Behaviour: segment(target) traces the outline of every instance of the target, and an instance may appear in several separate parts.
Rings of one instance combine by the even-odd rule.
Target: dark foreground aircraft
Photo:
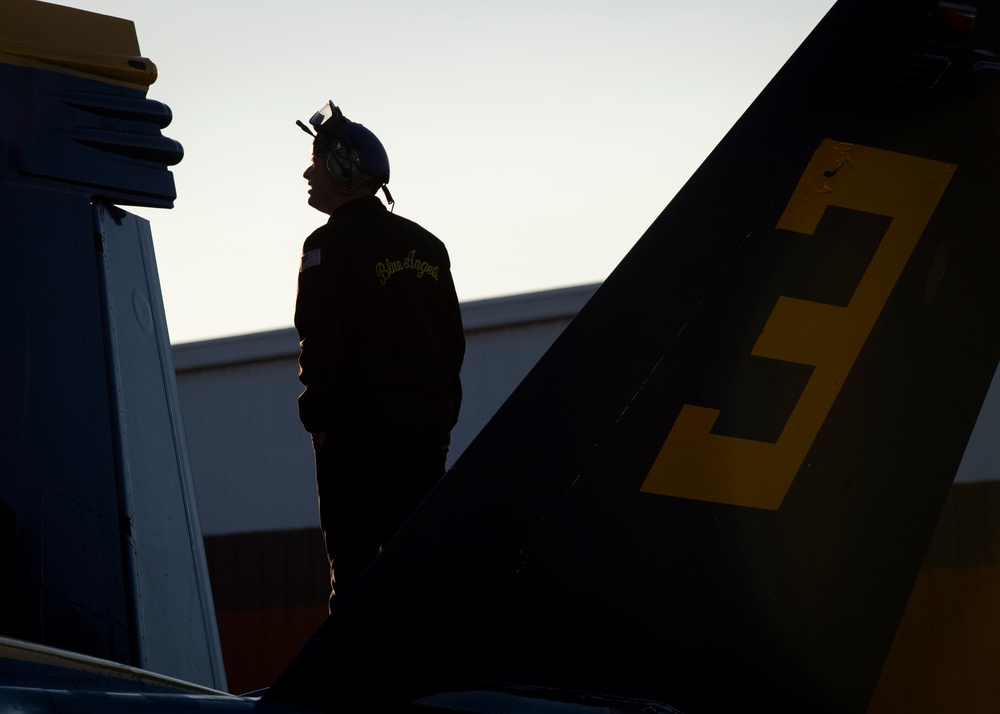
[[[1000,0],[964,4],[931,0],[840,0],[632,250],[277,682],[261,698],[182,692],[178,684],[13,642],[0,652],[0,711],[252,710],[516,712],[865,712],[914,579],[1000,357]],[[150,656],[181,636],[169,602],[148,606],[144,594],[168,567],[189,575],[202,592],[180,606],[195,622],[193,640],[212,641],[194,527],[177,532],[143,530],[134,502],[139,482],[169,481],[184,470],[181,438],[169,441],[180,465],[169,474],[143,470],[161,459],[129,449],[137,429],[153,449],[170,429],[169,372],[147,346],[159,329],[119,333],[116,320],[127,313],[145,316],[156,274],[110,270],[107,235],[88,227],[135,225],[115,204],[169,205],[172,191],[151,189],[180,150],[167,150],[143,91],[99,88],[105,80],[69,75],[40,57],[4,66],[2,189],[4,479],[0,499],[5,552],[5,632],[150,669]],[[168,399],[130,403],[144,382],[119,376],[119,360],[162,375]],[[98,274],[63,286],[56,299],[46,287],[25,294],[53,262]],[[75,494],[83,477],[118,494],[108,517]],[[126,584],[104,583],[121,604],[105,614],[91,571]],[[108,285],[142,276],[147,286],[113,302]],[[66,362],[55,397],[44,377]],[[65,134],[61,148],[46,147],[55,131]],[[98,133],[106,125],[132,127],[129,132]],[[83,306],[99,318],[77,325]]]

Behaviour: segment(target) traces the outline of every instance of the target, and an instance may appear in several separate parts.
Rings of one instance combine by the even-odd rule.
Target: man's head
[[[360,124],[349,121],[330,100],[310,119],[315,135],[300,121],[296,122],[302,129],[313,136],[313,162],[303,175],[310,183],[310,205],[325,213],[330,213],[343,203],[356,197],[373,194],[381,187],[392,204],[392,200],[386,187],[390,175],[388,157],[382,144],[372,132]]]

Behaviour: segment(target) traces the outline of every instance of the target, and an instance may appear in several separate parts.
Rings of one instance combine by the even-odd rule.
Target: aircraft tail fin
[[[139,54],[132,22],[43,3],[4,1],[4,32],[0,47],[0,246],[0,451],[3,455],[0,502],[0,634],[91,655],[224,689],[225,679],[178,403],[169,343],[148,223],[113,204],[171,207],[175,194],[169,167],[182,159],[181,145],[161,134],[172,118],[168,108],[144,96],[156,69]]]
[[[392,700],[472,711],[486,710],[491,697],[646,703],[687,712],[864,712],[1000,355],[1000,192],[996,172],[1000,156],[1000,4],[891,0],[840,0],[513,394],[267,696],[273,700],[332,710],[379,678]]]

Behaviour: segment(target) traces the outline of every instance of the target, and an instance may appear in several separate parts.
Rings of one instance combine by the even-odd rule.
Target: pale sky
[[[175,120],[163,133],[184,145],[185,157],[173,170],[179,194],[174,209],[130,209],[151,221],[171,341],[176,343],[290,327],[301,243],[327,217],[309,208],[302,172],[309,163],[311,142],[293,122],[307,119],[329,98],[380,138],[388,151],[397,213],[417,221],[448,244],[461,301],[603,281],[825,13],[834,0],[507,0],[491,3],[455,0],[342,2],[327,0],[62,0],[62,4],[133,20],[143,54],[157,65],[160,76],[147,95],[170,106]]]

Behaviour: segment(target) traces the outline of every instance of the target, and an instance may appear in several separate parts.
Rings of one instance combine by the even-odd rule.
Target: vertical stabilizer
[[[224,679],[159,287],[148,223],[113,204],[170,207],[176,194],[168,167],[182,159],[181,145],[160,133],[171,121],[169,108],[144,96],[156,68],[140,55],[131,22],[28,0],[3,0],[0,33],[0,256],[0,546],[0,634],[65,648],[224,689]]]
[[[636,710],[811,712],[865,712],[905,604],[1000,356],[1000,184],[1000,1],[840,0],[616,269],[272,689],[271,699],[335,711],[362,691],[382,691],[386,700],[471,712],[548,701]]]

